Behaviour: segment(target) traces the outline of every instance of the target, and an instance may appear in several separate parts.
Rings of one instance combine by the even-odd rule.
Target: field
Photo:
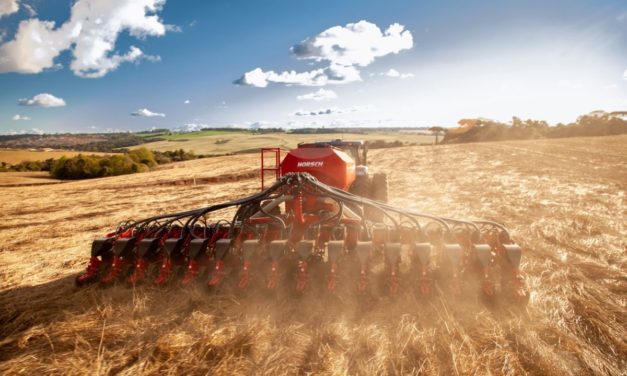
[[[307,142],[340,138],[347,140],[382,140],[387,142],[402,141],[417,144],[430,144],[434,142],[435,137],[427,135],[406,134],[401,136],[397,133],[390,133],[380,132],[365,134],[338,133],[334,134],[302,134],[274,133],[259,135],[252,135],[245,133],[210,131],[169,136],[170,140],[154,142],[142,145],[152,150],[163,151],[182,149],[199,154],[208,154],[213,155],[246,152],[255,152],[262,147],[274,146],[286,149],[294,148],[300,142]]]
[[[257,153],[204,159],[169,165],[148,173],[42,186],[3,187],[0,199],[3,220],[0,226],[0,374],[297,374],[588,375],[625,375],[627,364],[627,212],[625,193],[627,186],[627,136],[433,146],[416,146],[370,151],[371,171],[387,171],[390,176],[390,198],[393,204],[440,215],[491,219],[506,224],[525,251],[523,266],[531,293],[529,305],[523,310],[500,306],[490,310],[471,296],[458,302],[439,297],[424,301],[403,290],[396,300],[383,299],[364,307],[349,299],[304,298],[291,300],[268,299],[261,294],[243,298],[225,294],[209,294],[201,285],[185,290],[173,286],[162,290],[150,287],[74,288],[74,277],[85,267],[92,239],[113,229],[121,220],[203,206],[254,193],[259,189]],[[183,148],[203,152],[209,150],[191,140]],[[229,136],[233,144],[246,141]],[[285,139],[284,148],[297,140]]]
[[[70,157],[77,156],[80,152],[60,150],[51,150],[47,151],[29,150],[0,149],[0,162],[4,162],[8,164],[17,164],[26,161],[41,161],[52,158],[53,159],[58,159],[63,156]],[[96,155],[102,155],[107,153],[88,152],[81,152],[84,154],[89,155],[95,154]]]

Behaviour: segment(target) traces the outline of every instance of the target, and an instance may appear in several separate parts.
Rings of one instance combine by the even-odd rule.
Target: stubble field
[[[627,188],[627,136],[609,137],[396,148],[370,151],[371,171],[386,171],[390,176],[390,199],[393,204],[444,216],[492,219],[506,224],[525,252],[523,262],[531,297],[526,309],[488,308],[473,298],[451,301],[439,296],[425,301],[404,290],[396,300],[382,299],[364,307],[349,299],[304,298],[293,300],[268,299],[261,294],[241,298],[227,294],[209,294],[201,285],[183,290],[175,286],[161,289],[151,287],[75,288],[73,279],[86,265],[92,239],[106,233],[122,220],[205,206],[258,192],[258,154],[204,159],[166,166],[149,173],[40,186],[2,186],[0,190],[0,374],[393,374],[624,375],[627,368],[627,208],[624,201]]]

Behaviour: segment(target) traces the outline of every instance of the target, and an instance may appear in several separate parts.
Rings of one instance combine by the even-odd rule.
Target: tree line
[[[48,171],[52,177],[65,180],[78,179],[85,179],[128,174],[153,170],[157,165],[200,158],[205,157],[183,149],[162,152],[154,151],[142,147],[125,152],[103,156],[82,154],[72,157],[62,157],[56,160],[51,158],[44,161],[25,161],[11,166],[3,161],[0,165],[0,172],[15,171],[23,172],[28,171]]]
[[[442,143],[460,143],[490,141],[517,140],[549,138],[603,136],[627,134],[627,121],[625,117],[626,112],[615,112],[609,113],[601,111],[596,111],[589,114],[578,117],[575,122],[564,124],[560,123],[551,127],[546,121],[534,120],[524,120],[513,116],[511,124],[504,123],[488,119],[462,119],[458,123],[461,127],[454,129],[438,129],[446,132]]]

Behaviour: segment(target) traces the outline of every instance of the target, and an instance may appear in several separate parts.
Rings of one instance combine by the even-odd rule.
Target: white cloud
[[[189,104],[190,102],[190,100],[186,99],[184,102],[184,104]]]
[[[201,129],[209,127],[207,124],[199,123],[188,123],[177,127],[171,130],[174,132],[189,132],[200,131]]]
[[[305,72],[285,71],[281,73],[277,73],[273,71],[264,71],[260,68],[257,68],[244,74],[241,78],[235,81],[236,84],[265,88],[270,83],[284,84],[287,86],[297,85],[298,86],[323,86],[329,84],[343,84],[357,81],[361,81],[360,73],[355,67],[349,66],[344,66],[332,65],[328,67]]]
[[[334,26],[324,31],[313,38],[309,38],[291,48],[291,52],[299,59],[309,59],[317,61],[325,61],[344,66],[356,65],[364,67],[373,62],[376,58],[391,54],[396,54],[403,50],[410,49],[413,45],[413,36],[404,26],[397,23],[392,24],[383,33],[376,24],[363,20],[356,23],[351,23],[344,26]]]
[[[401,73],[396,70],[392,68],[382,74],[388,77],[398,78],[403,79],[412,78],[415,76],[411,73]]]
[[[623,74],[623,79],[627,80],[627,68]]]
[[[415,76],[411,73],[401,73],[395,69],[392,68],[388,70],[389,71],[378,73],[371,73],[370,75],[371,77],[376,76],[383,76],[402,79],[412,78]]]
[[[16,12],[19,10],[19,4],[17,0],[0,0],[0,18],[4,17],[2,16],[7,16]]]
[[[246,123],[246,127],[250,129],[263,129],[274,128],[278,127],[278,123],[273,121],[260,120],[258,121],[252,122],[248,122]]]
[[[326,108],[314,110],[299,110],[289,115],[292,116],[311,116],[330,115],[334,115],[350,113],[365,111],[372,109],[370,106],[353,106],[348,108],[340,108],[336,107]]]
[[[30,18],[37,16],[37,11],[31,5],[24,3],[23,6],[26,10]]]
[[[383,33],[376,24],[365,21],[361,21],[343,26],[336,26],[329,29],[292,47],[290,51],[297,59],[306,60],[325,61],[329,66],[304,72],[286,71],[279,73],[272,70],[264,72],[260,67],[245,73],[242,77],[235,81],[236,84],[258,87],[267,87],[269,83],[306,86],[323,86],[329,84],[343,84],[357,81],[361,81],[359,67],[364,67],[372,63],[376,58],[391,54],[396,54],[413,46],[413,38],[410,32],[401,25],[396,23],[391,25]]]
[[[17,114],[12,117],[13,122],[14,121],[25,121],[32,120],[29,117],[20,115],[21,114]]]
[[[153,112],[145,108],[143,108],[131,113],[131,116],[140,117],[165,117],[164,113]]]
[[[320,101],[336,99],[337,98],[337,94],[332,90],[328,90],[321,88],[317,91],[313,92],[302,95],[297,96],[297,100],[309,100]]]
[[[143,59],[158,61],[159,57],[146,55],[137,47],[131,46],[126,53],[115,52],[115,46],[119,35],[127,31],[131,36],[142,39],[148,36],[162,36],[168,30],[157,14],[164,6],[166,0],[77,0],[72,7],[70,19],[58,27],[54,22],[35,19],[21,21],[14,39],[0,46],[0,72],[39,73],[56,65],[54,61],[63,51],[70,50],[73,57],[70,67],[73,72],[80,77],[93,78],[101,77],[114,70],[121,64],[127,62],[137,62]]]
[[[61,107],[66,106],[66,102],[61,98],[55,97],[54,95],[46,93],[43,93],[36,95],[32,98],[20,99],[18,100],[18,104],[22,106],[32,106],[48,108],[53,107]]]

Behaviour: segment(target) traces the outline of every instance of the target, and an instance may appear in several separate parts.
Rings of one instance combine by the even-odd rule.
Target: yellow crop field
[[[88,264],[91,240],[113,230],[120,221],[216,204],[259,192],[257,153],[202,159],[167,165],[148,173],[39,186],[2,187],[0,235],[0,374],[149,374],[289,375],[298,374],[380,375],[413,374],[472,375],[624,375],[627,368],[627,208],[625,198],[627,187],[627,136],[617,136],[430,146],[414,146],[370,151],[371,171],[388,172],[391,204],[443,216],[488,219],[504,223],[524,250],[522,266],[531,295],[527,307],[515,309],[504,304],[489,308],[472,295],[455,301],[442,294],[423,300],[405,284],[396,298],[381,297],[364,306],[349,296],[307,295],[289,298],[275,296],[260,288],[243,295],[229,290],[208,292],[203,282],[183,289],[175,284],[161,289],[150,285],[76,288],[73,280]],[[214,149],[200,145],[180,147],[206,153]],[[243,138],[228,142],[253,148]],[[297,140],[291,137],[278,146],[287,147]],[[271,135],[264,146],[278,145]],[[169,144],[157,143],[157,148],[164,151]]]
[[[48,151],[32,150],[0,149],[0,162],[4,162],[8,164],[16,164],[25,161],[42,161],[50,158],[55,159],[61,158],[62,156],[71,157],[81,154],[98,155],[104,155],[108,153],[88,152],[83,152],[60,150],[50,150]]]
[[[433,144],[435,136],[406,133],[390,132],[377,132],[366,134],[336,133],[332,134],[302,134],[274,133],[259,135],[252,135],[244,133],[231,133],[207,136],[186,138],[169,141],[159,141],[143,145],[153,150],[162,151],[181,149],[192,151],[198,154],[224,154],[244,152],[253,152],[263,147],[280,147],[286,149],[294,148],[300,142],[325,141],[333,139],[356,140],[372,141],[377,140],[388,142],[399,141],[418,145],[423,144]]]

